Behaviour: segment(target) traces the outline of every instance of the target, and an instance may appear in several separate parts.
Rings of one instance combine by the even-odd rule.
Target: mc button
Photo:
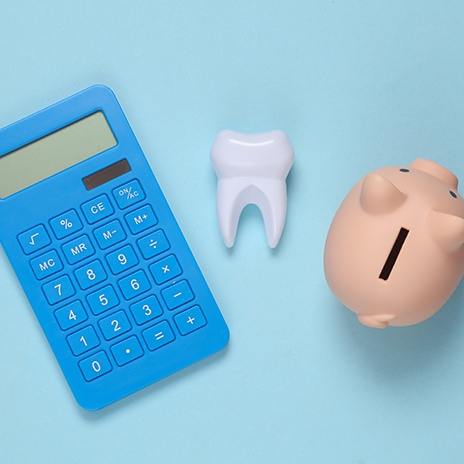
[[[63,269],[63,265],[56,251],[54,250],[49,251],[49,252],[34,259],[30,262],[32,269],[37,279],[41,280]]]

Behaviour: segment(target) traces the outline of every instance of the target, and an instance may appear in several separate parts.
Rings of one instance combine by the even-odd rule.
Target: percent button
[[[138,202],[145,198],[145,194],[138,181],[134,180],[117,188],[113,190],[113,195],[120,209],[125,209]]]
[[[49,221],[55,236],[59,239],[64,238],[82,229],[82,224],[75,210],[70,210]]]

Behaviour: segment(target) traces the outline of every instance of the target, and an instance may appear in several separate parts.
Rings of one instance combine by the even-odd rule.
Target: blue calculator
[[[228,343],[229,331],[223,317],[113,92],[105,86],[96,85],[9,126],[0,131],[0,241],[25,292],[77,401],[85,409],[94,410],[102,408],[223,348]]]

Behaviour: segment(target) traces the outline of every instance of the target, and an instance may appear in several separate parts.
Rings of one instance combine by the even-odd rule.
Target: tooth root
[[[268,245],[272,248],[276,247],[282,234],[285,223],[286,215],[287,196],[285,179],[293,163],[294,156],[292,147],[286,135],[280,131],[274,131],[256,135],[242,134],[231,131],[222,131],[218,136],[211,150],[211,157],[214,168],[218,176],[217,203],[217,211],[220,229],[225,245],[231,248],[234,244],[241,212],[249,204],[254,204],[260,209],[264,222]]]

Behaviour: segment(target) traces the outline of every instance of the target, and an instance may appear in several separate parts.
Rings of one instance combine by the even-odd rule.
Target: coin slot
[[[379,278],[387,281],[397,260],[404,243],[409,232],[409,229],[401,228],[397,237],[389,254],[380,274]]]

